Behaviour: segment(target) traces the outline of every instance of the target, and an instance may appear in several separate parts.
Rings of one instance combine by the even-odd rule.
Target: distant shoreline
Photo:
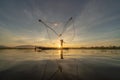
[[[66,49],[66,50],[69,49],[116,49],[114,50],[119,49],[120,49],[120,47],[112,46],[110,47],[66,47],[62,48],[54,47],[35,47],[29,48],[31,47],[26,48],[28,47],[25,47],[21,48],[23,47],[18,48],[14,47],[8,47],[0,48],[1,49],[35,49],[48,50],[53,50]]]

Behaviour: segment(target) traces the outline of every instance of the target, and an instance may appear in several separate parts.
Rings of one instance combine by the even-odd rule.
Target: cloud
[[[61,1],[59,0],[29,0],[23,1],[25,0],[17,1],[14,0],[9,3],[9,1],[5,0],[7,1],[1,1],[0,10],[0,27],[1,25],[0,32],[0,39],[2,40],[1,44],[13,43],[19,44],[31,44],[35,41],[39,41],[41,43],[47,42],[52,41],[50,40],[54,41],[58,38],[57,37],[51,30],[48,30],[48,34],[45,26],[38,22],[38,19],[41,19],[45,21],[48,25],[53,26],[52,24],[55,22],[55,23],[59,23],[61,24],[57,27],[52,27],[60,34],[63,28],[64,24],[71,16],[74,18],[75,32],[75,37],[74,41],[78,41],[78,43],[82,44],[82,42],[87,44],[89,42],[99,40],[103,41],[109,39],[119,39],[120,36],[116,34],[120,34],[120,31],[117,29],[120,29],[119,24],[120,17],[119,13],[120,13],[118,1],[104,1],[98,0],[100,1],[92,0],[72,0],[68,2],[68,0]],[[70,27],[72,26],[68,26],[66,29],[66,31],[63,38],[67,41],[68,41],[72,38],[73,32],[73,28]],[[51,40],[50,39],[49,37],[51,37]]]

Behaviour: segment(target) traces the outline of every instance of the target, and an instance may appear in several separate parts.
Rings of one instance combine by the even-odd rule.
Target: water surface
[[[105,49],[101,50],[89,49],[85,49],[67,50],[45,50],[37,52],[33,51],[35,50],[30,49],[24,50],[26,49],[21,50],[17,49],[7,49],[3,50],[0,50],[0,80],[120,80],[120,50],[110,50]]]

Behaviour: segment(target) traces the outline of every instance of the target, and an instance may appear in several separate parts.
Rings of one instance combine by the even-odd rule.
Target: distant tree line
[[[120,46],[95,46],[93,47],[77,47],[80,49],[120,49]]]
[[[63,49],[120,49],[120,46],[95,46],[93,47],[63,47]],[[0,49],[31,49],[35,48],[44,49],[60,49],[57,47],[48,47],[38,46],[35,46],[31,47],[0,47]]]

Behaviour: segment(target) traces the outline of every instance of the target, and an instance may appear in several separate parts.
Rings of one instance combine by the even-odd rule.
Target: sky
[[[116,46],[120,46],[120,0],[0,0],[0,45],[12,46],[23,45],[30,45],[51,46],[56,46],[59,44],[59,40],[58,36],[55,35],[54,32],[38,21],[38,18],[42,20],[59,34],[64,30],[64,35],[63,33],[62,39],[65,41],[64,45],[69,46],[112,46],[112,45]],[[73,19],[67,26],[64,26],[70,17],[74,18]]]

